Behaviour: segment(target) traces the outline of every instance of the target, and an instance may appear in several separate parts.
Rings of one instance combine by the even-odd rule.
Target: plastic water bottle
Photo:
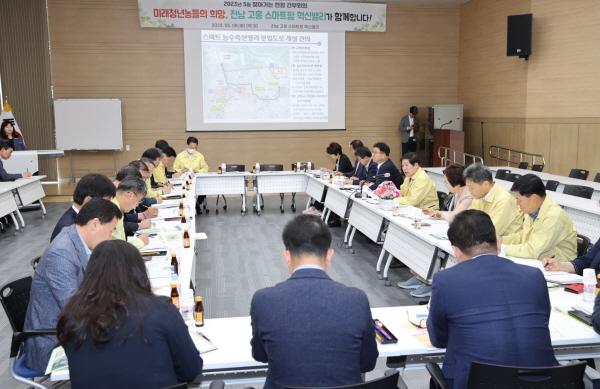
[[[594,302],[596,283],[596,277],[595,270],[591,268],[586,268],[583,272],[583,302]]]

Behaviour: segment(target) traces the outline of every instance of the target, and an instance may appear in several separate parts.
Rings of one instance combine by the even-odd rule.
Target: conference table
[[[12,181],[0,182],[0,217],[10,215],[17,231],[21,230],[25,228],[25,222],[18,207],[23,207],[31,204],[35,202],[39,202],[43,218],[46,214],[46,210],[42,200],[46,196],[41,182],[46,176],[42,175],[40,176],[33,176],[26,178],[22,178]],[[17,218],[21,225],[20,228]]]
[[[369,193],[372,198],[355,197],[356,187],[335,184],[319,177],[318,172],[265,174],[196,174],[185,198],[185,211],[189,224],[191,238],[191,248],[182,249],[179,222],[167,221],[178,209],[179,200],[166,200],[158,206],[159,214],[153,225],[158,235],[150,241],[149,249],[163,247],[176,252],[180,261],[179,280],[181,288],[194,287],[195,263],[197,248],[194,213],[195,195],[210,192],[200,187],[205,183],[220,187],[216,182],[219,178],[231,183],[228,177],[256,177],[258,183],[253,190],[257,201],[260,196],[262,177],[268,177],[262,184],[265,193],[282,193],[289,190],[306,193],[316,200],[325,202],[324,214],[332,212],[347,220],[346,241],[351,244],[351,236],[357,229],[374,241],[384,243],[375,270],[380,271],[384,258],[386,262],[381,278],[386,279],[391,257],[399,258],[414,272],[426,280],[442,267],[455,265],[451,248],[446,236],[447,222],[422,217],[424,225],[419,228],[414,224],[415,218],[420,218],[416,208],[407,206],[391,211],[381,209],[374,195]],[[217,349],[201,354],[204,362],[202,385],[216,379],[225,380],[227,384],[245,385],[264,381],[267,365],[253,360],[250,346],[251,330],[250,317],[208,318],[201,330]],[[430,345],[427,330],[410,324],[409,316],[425,315],[428,307],[421,305],[372,308],[373,318],[381,320],[398,338],[397,344],[378,345],[380,357],[394,362],[394,366],[406,369],[423,367],[427,360],[439,361],[445,352]],[[590,327],[567,315],[563,312],[580,303],[581,297],[552,287],[549,291],[552,307],[549,328],[557,359],[566,360],[600,357],[600,336]],[[153,259],[147,265],[153,291],[160,295],[170,295],[170,255]],[[51,374],[52,381],[68,379],[68,370],[60,370]],[[541,267],[538,260],[518,260],[532,266]],[[190,333],[195,342],[199,335],[190,322]],[[177,186],[173,194],[182,194]]]
[[[588,237],[593,242],[597,241],[600,237],[600,203],[596,200],[586,199],[575,196],[565,194],[560,192],[546,191],[547,195],[560,205],[561,205],[574,222],[577,232]],[[443,180],[443,168],[429,168],[425,168],[436,185],[438,191],[448,192]],[[493,180],[510,192],[513,182],[497,179]]]

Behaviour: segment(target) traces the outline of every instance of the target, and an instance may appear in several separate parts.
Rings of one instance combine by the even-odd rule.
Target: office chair
[[[565,185],[563,192],[565,194],[566,194],[583,198],[590,199],[591,199],[594,190],[590,187],[577,185]]]
[[[575,178],[585,180],[587,180],[588,174],[589,176],[589,171],[587,170],[574,168],[570,170],[569,177],[571,178]]]
[[[545,185],[546,190],[555,191],[559,188],[557,187],[561,184],[557,181],[553,180],[548,180]]]
[[[542,172],[544,168],[544,165],[542,164],[533,164],[531,170],[533,171]]]
[[[439,191],[437,191],[437,193],[439,204],[439,209],[442,211],[447,211],[448,209],[448,205],[450,198],[451,200],[451,195],[447,193]]]
[[[594,178],[594,182],[600,183],[600,173],[596,173],[595,177]]]
[[[590,239],[586,236],[585,235],[577,234],[577,256],[580,257],[586,254],[589,250],[591,243]]]
[[[261,172],[283,171],[283,164],[259,164],[259,168]],[[284,213],[284,193],[280,193],[280,209],[281,213]],[[262,194],[260,194],[261,200],[261,210],[264,209],[264,198]],[[254,204],[254,208],[255,212],[259,212],[256,209],[256,204]],[[293,211],[295,212],[295,206],[292,207]]]
[[[305,162],[300,162],[300,166],[299,167],[295,166],[298,164],[292,162],[291,166],[292,170],[296,170],[296,168],[300,171],[308,171],[308,165],[310,164],[313,169],[315,165],[312,162],[309,161]],[[291,208],[293,212],[296,212],[296,208],[295,201],[296,193],[292,193],[292,201]]]
[[[525,161],[523,161],[519,163],[518,166],[519,169],[528,169],[529,163]]]
[[[22,352],[22,345],[26,339],[32,336],[49,335],[56,335],[56,329],[47,329],[23,330],[27,309],[29,303],[32,277],[28,276],[11,282],[0,288],[0,301],[8,319],[13,331],[9,362],[9,368],[11,375],[15,380],[35,388],[46,389],[47,387],[36,382],[34,382],[34,378],[44,377],[44,372],[39,372],[28,368],[25,364],[25,358]]]
[[[514,182],[519,179],[522,175],[521,174],[511,173],[506,175],[505,180],[510,182]]]
[[[510,174],[510,170],[506,169],[498,169],[496,172],[495,178],[505,180],[507,175]]]
[[[391,369],[386,371],[383,377],[372,380],[367,382],[351,385],[323,388],[318,388],[319,389],[406,389],[407,387],[403,380],[400,376],[398,371]],[[300,387],[286,386],[285,389],[317,389],[317,388],[307,387]]]
[[[224,173],[227,172],[245,172],[245,165],[241,164],[226,164]],[[216,204],[216,214],[220,213],[219,212],[219,201],[220,197],[222,197],[224,202],[223,209],[223,210],[227,211],[227,201],[224,195],[217,195]]]
[[[583,382],[586,363],[584,362],[548,367],[517,367],[496,365],[472,362],[470,370],[467,389],[515,389],[519,388],[534,389],[549,389],[553,388],[570,389],[583,389]],[[437,389],[447,389],[448,387],[442,372],[437,364],[430,362],[425,365],[431,376],[431,387]]]

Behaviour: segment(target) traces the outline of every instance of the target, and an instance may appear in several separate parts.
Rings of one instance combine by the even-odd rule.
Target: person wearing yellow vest
[[[410,152],[403,155],[402,160],[402,169],[406,177],[400,188],[401,195],[398,199],[400,205],[408,205],[420,208],[428,208],[434,210],[439,210],[439,202],[435,184],[427,174],[420,166],[420,161],[416,153]]]
[[[197,151],[198,145],[198,139],[195,137],[188,137],[187,142],[187,149],[179,153],[176,158],[173,167],[176,172],[182,172],[189,171],[197,173],[205,173],[209,171],[209,168],[203,155]]]
[[[517,204],[525,216],[522,231],[501,237],[502,252],[509,256],[541,259],[545,257],[552,257],[558,260],[573,260],[577,255],[577,235],[572,221],[567,214],[559,205],[546,195],[546,190],[543,182],[537,175],[527,174],[515,181],[510,191],[515,193]]]
[[[180,173],[189,171],[195,173],[207,173],[209,169],[204,157],[201,153],[197,151],[198,145],[198,139],[195,137],[188,137],[187,142],[187,149],[177,155],[173,167],[176,172]],[[205,202],[206,196],[197,196],[196,201],[196,213],[200,215],[202,214],[201,204]],[[205,204],[204,209],[208,215],[208,211]]]
[[[499,236],[507,235],[518,232],[521,228],[523,223],[523,216],[517,205],[515,198],[497,183],[494,182],[492,172],[480,163],[476,163],[467,167],[463,173],[468,190],[473,196],[473,200],[469,209],[473,209],[483,211],[489,215]]]
[[[168,146],[162,150],[164,154],[163,154],[159,163],[156,167],[153,174],[154,181],[158,184],[165,185],[169,183],[168,178],[167,172],[167,168],[172,166],[176,157],[175,151],[172,147]],[[177,177],[181,174],[176,172],[173,176]]]
[[[143,200],[146,193],[146,186],[144,180],[136,177],[127,177],[120,182],[116,190],[116,194],[112,201],[115,205],[117,205],[123,214],[129,212],[136,207],[139,202]],[[122,216],[118,221],[112,235],[114,239],[118,239],[127,241],[139,249],[148,244],[149,238],[148,234],[142,234],[127,240],[124,225],[124,219]]]

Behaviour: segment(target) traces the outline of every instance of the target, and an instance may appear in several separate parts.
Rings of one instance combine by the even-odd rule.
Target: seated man
[[[402,156],[402,169],[405,175],[405,179],[400,188],[401,196],[398,200],[400,205],[410,205],[419,208],[427,208],[435,210],[439,210],[439,201],[435,184],[427,174],[420,166],[420,160],[415,152],[410,152]]]
[[[141,229],[145,229],[151,227],[151,218],[157,215],[157,208],[153,208],[151,207],[142,212],[137,213],[135,208],[128,212],[124,213],[125,233],[126,236],[133,236],[135,232]],[[118,170],[113,182],[115,188],[119,186],[120,182],[129,177],[139,178],[142,179],[142,176],[138,168],[132,165],[127,165]]]
[[[389,146],[382,142],[374,144],[372,152],[373,159],[377,164],[376,177],[370,188],[373,190],[377,188],[383,181],[392,181],[397,188],[400,188],[403,182],[403,178],[400,172],[395,165],[389,158],[390,150]],[[383,177],[385,173],[389,173],[389,177]]]
[[[312,215],[301,215],[289,222],[282,233],[285,247],[284,256],[287,267],[292,276],[287,280],[272,287],[258,290],[253,297],[251,305],[252,335],[251,346],[254,359],[269,364],[265,389],[283,388],[287,386],[314,387],[343,386],[362,382],[361,374],[374,368],[378,353],[369,303],[365,293],[358,289],[345,286],[330,279],[325,272],[332,262],[331,235],[328,228],[319,217]]]
[[[357,168],[355,172],[355,175],[351,177],[354,185],[358,185],[362,181],[374,181],[373,177],[375,177],[377,169],[377,164],[372,159],[372,153],[367,147],[361,146],[355,151],[355,155],[357,159]]]
[[[536,268],[518,264],[497,255],[498,251],[495,228],[489,216],[479,210],[466,210],[455,217],[447,233],[458,264],[434,274],[433,289],[427,323],[427,328],[432,346],[446,349],[443,365],[443,372],[450,388],[467,388],[471,361],[511,366],[543,367],[556,365],[548,327],[551,307],[545,279],[541,271]]]
[[[165,182],[160,183],[155,180],[155,175],[156,171],[160,166],[165,154],[161,149],[154,147],[155,148],[150,148],[144,151],[141,158],[143,160],[147,159],[153,161],[154,170],[147,183],[149,190],[153,189],[157,189],[157,194],[166,194],[170,193],[171,186],[166,179],[165,175]]]
[[[560,258],[553,258],[547,257],[543,259],[544,267],[546,271],[561,271],[583,275],[583,270],[587,268],[591,268],[595,269],[596,273],[600,273],[600,238],[587,253],[582,256],[578,257],[571,261],[560,260]]]
[[[546,196],[546,192],[544,184],[538,176],[531,174],[526,174],[512,184],[511,192],[516,193],[516,202],[525,216],[522,230],[512,234],[503,236],[501,240],[503,247],[502,252],[509,256],[541,259],[545,257],[553,257],[560,260],[571,260],[577,256],[577,235],[572,221],[564,210],[550,198]]]
[[[209,171],[209,168],[203,155],[197,151],[198,145],[198,139],[195,137],[187,137],[187,149],[184,151],[178,154],[173,165],[173,169],[178,173],[190,172],[195,173],[205,173]],[[206,196],[197,196],[196,201],[196,214],[202,214],[201,204],[206,200]]]
[[[518,208],[514,197],[498,184],[494,182],[492,172],[481,164],[477,163],[469,166],[465,169],[463,173],[468,190],[473,195],[473,200],[469,209],[473,209],[483,211],[489,215],[499,236],[503,236],[517,232],[521,229],[523,221],[523,216]]]
[[[82,206],[94,198],[102,198],[106,200],[112,199],[115,194],[115,187],[108,177],[100,174],[87,174],[80,179],[77,184],[73,193],[73,204],[66,210],[58,221],[51,235],[51,242],[60,233],[63,228],[74,224],[77,215]]]
[[[104,241],[110,239],[121,213],[115,205],[107,200],[94,198],[82,207],[76,217],[75,224],[64,228],[52,242],[43,255],[34,273],[24,327],[26,330],[55,328],[61,310],[78,288],[83,278],[90,255],[95,246]],[[25,362],[28,368],[44,373],[52,351],[58,342],[55,336],[35,336],[27,339],[25,343]]]
[[[31,172],[15,173],[8,173],[4,168],[2,160],[8,160],[11,156],[13,151],[13,147],[11,143],[5,140],[0,140],[0,181],[13,181],[20,178],[25,178],[33,176]]]
[[[153,179],[157,184],[161,185],[165,185],[169,184],[167,173],[167,167],[171,167],[176,157],[175,151],[172,147],[168,146],[164,149],[161,149],[163,153],[161,159],[159,163],[156,167],[153,174]]]
[[[135,208],[139,202],[141,202],[146,194],[146,184],[141,178],[131,177],[127,177],[122,181],[120,182],[116,190],[116,195],[112,201],[116,205],[119,207],[120,211],[124,214],[129,212]],[[125,219],[120,219],[115,228],[112,235],[114,239],[118,239],[127,241],[139,249],[148,244],[149,240],[149,236],[146,234],[142,234],[137,237],[133,237],[128,240],[125,233]]]

